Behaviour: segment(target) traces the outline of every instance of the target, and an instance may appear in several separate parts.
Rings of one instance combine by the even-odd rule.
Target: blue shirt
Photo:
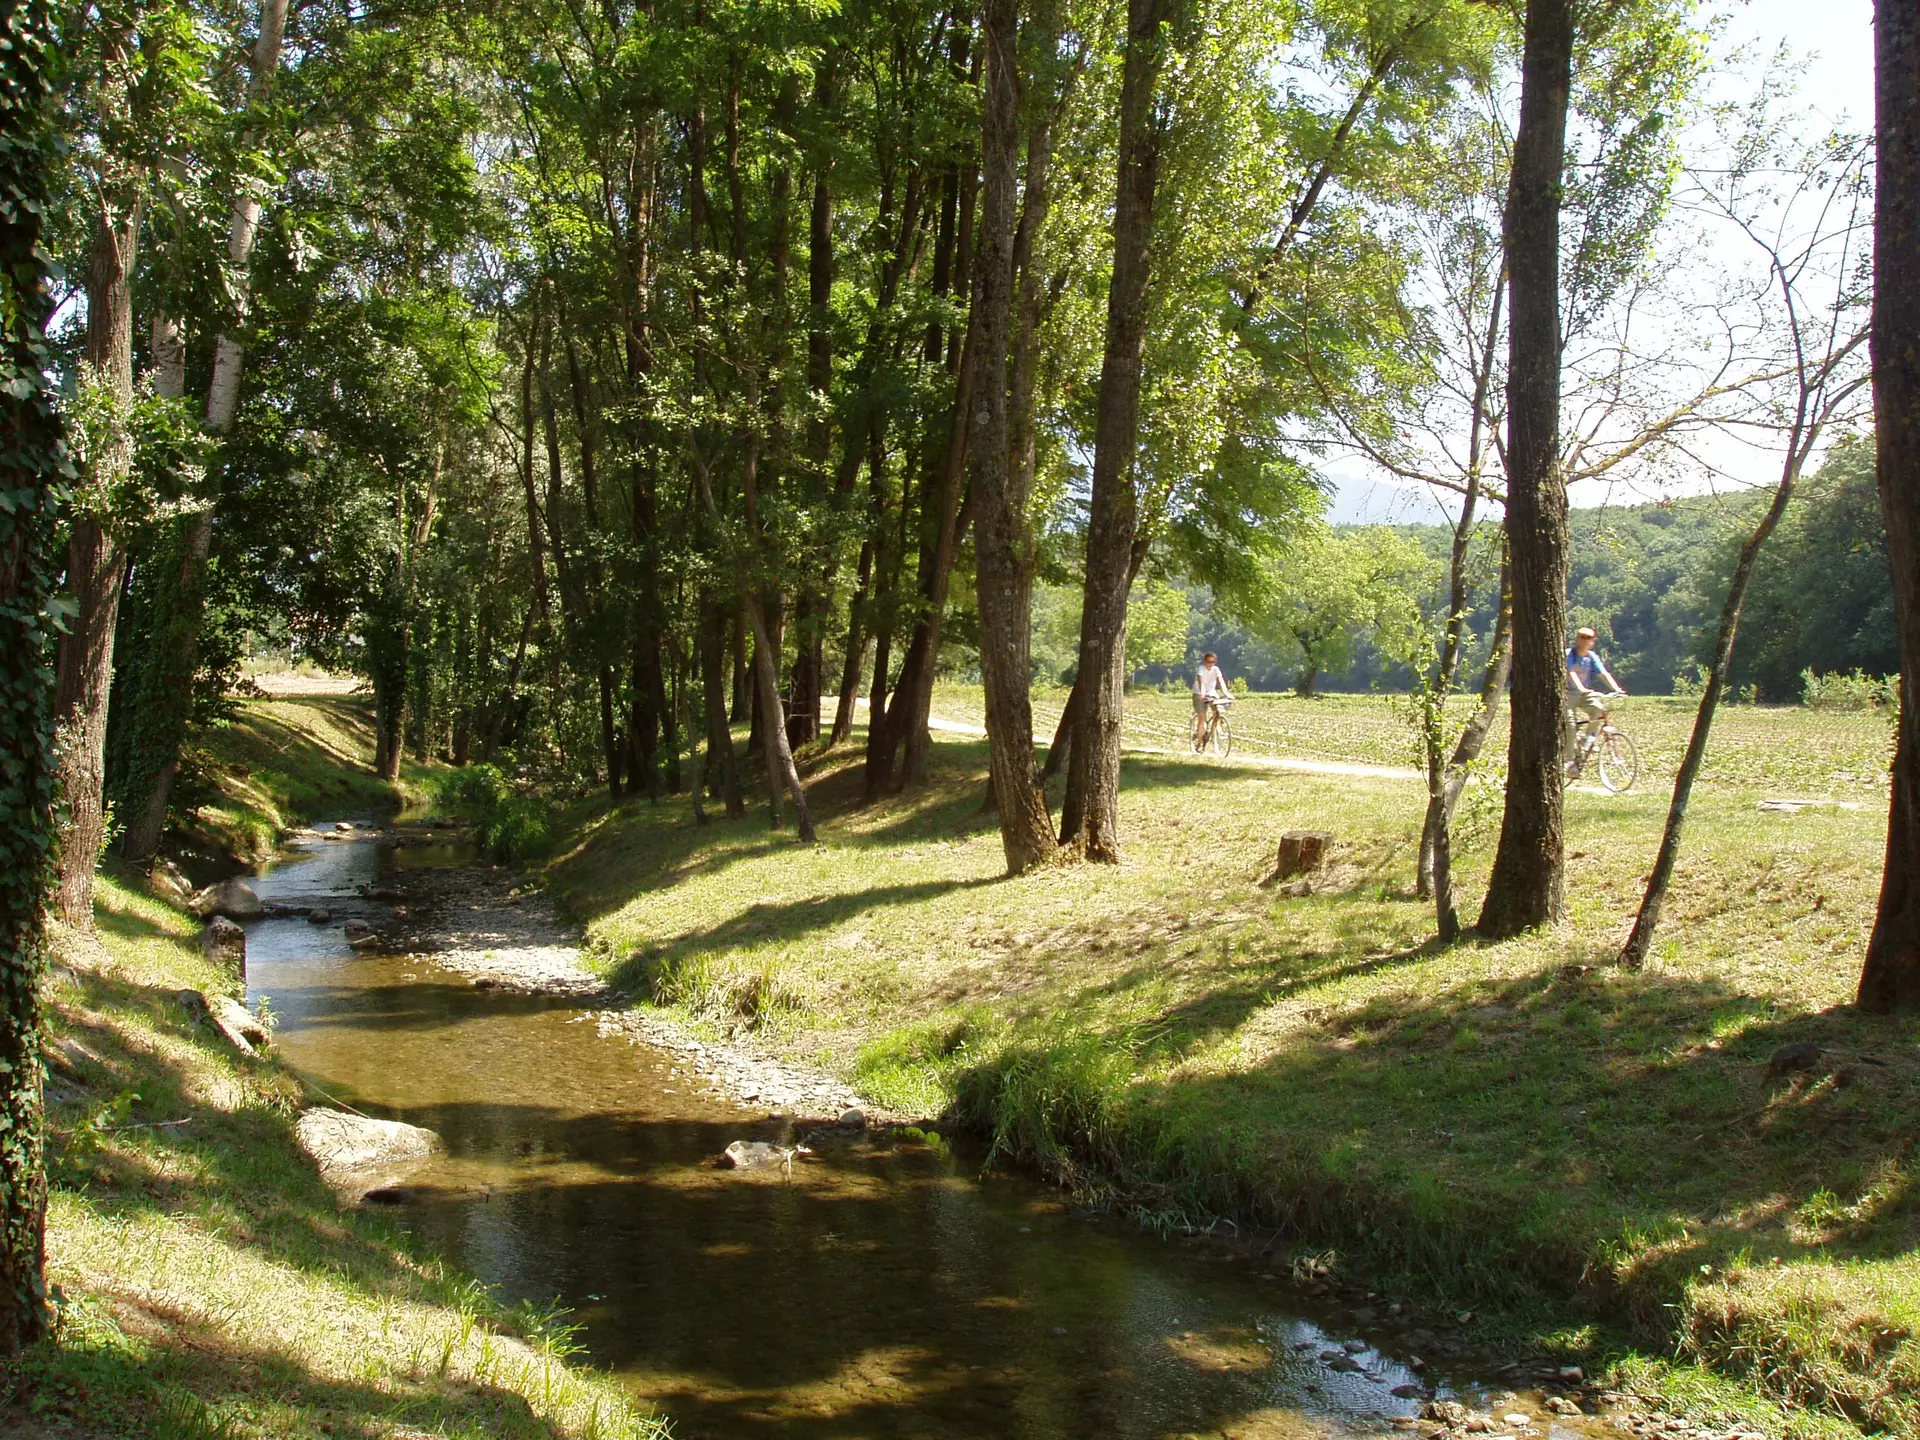
[[[1599,676],[1603,668],[1602,664],[1596,651],[1589,651],[1585,656],[1581,655],[1576,647],[1568,650],[1566,660],[1566,669],[1574,675],[1578,676],[1582,684],[1589,689],[1597,688]]]

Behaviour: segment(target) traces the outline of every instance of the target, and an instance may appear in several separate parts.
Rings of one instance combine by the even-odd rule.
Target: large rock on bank
[[[251,886],[238,879],[229,879],[196,892],[189,903],[189,909],[198,918],[204,919],[214,915],[221,915],[237,921],[250,921],[262,918],[265,912],[263,903]]]
[[[246,967],[246,933],[238,924],[224,916],[216,914],[211,917],[200,938],[201,948],[208,958],[233,970],[236,974],[244,976]]]
[[[296,1138],[301,1147],[326,1171],[354,1170],[389,1165],[397,1161],[424,1159],[436,1150],[439,1138],[430,1130],[396,1121],[382,1120],[317,1106],[303,1113],[296,1125]]]

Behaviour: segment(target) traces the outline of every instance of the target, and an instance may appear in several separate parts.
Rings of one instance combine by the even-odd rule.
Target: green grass
[[[174,829],[176,838],[192,847],[252,863],[268,858],[288,829],[320,817],[394,808],[397,790],[373,772],[374,737],[370,702],[356,697],[315,697],[241,701],[234,717],[201,736],[184,756]],[[403,767],[401,793],[411,790],[418,779],[416,766]]]
[[[1892,738],[1891,716],[1885,711],[1810,711],[1798,706],[1726,705],[1718,710],[1706,765],[1698,783],[1707,790],[1760,788],[1775,796],[1869,802],[1883,798]],[[1289,694],[1256,694],[1238,698],[1230,716],[1236,747],[1249,759],[1287,758],[1413,768],[1421,766],[1405,697],[1376,694],[1328,694],[1306,701]],[[1644,784],[1670,784],[1692,732],[1696,699],[1632,696],[1618,703],[1614,713],[1638,744]],[[1124,738],[1130,746],[1178,750],[1193,721],[1188,694],[1141,690],[1128,697]],[[937,688],[935,714],[979,726],[983,707],[980,687],[951,684]],[[1036,728],[1050,737],[1068,692],[1063,689],[1035,691]],[[1488,755],[1505,755],[1508,713],[1503,706],[1487,744]],[[1455,697],[1454,712],[1462,722],[1475,703],[1469,697]]]
[[[1409,782],[1131,755],[1121,804],[1127,856],[1120,867],[1065,866],[1007,881],[992,820],[980,813],[984,747],[943,737],[930,790],[863,809],[851,753],[810,759],[821,844],[805,850],[755,820],[695,828],[683,802],[583,808],[560,818],[549,884],[588,925],[596,960],[618,983],[795,1057],[826,1062],[893,1105],[966,1116],[1003,1150],[1163,1224],[1221,1214],[1268,1224],[1462,1307],[1493,1305],[1523,1325],[1581,1331],[1582,1314],[1628,1334],[1676,1388],[1711,1396],[1730,1377],[1788,1433],[1920,1432],[1920,1210],[1911,1181],[1920,1126],[1920,1026],[1848,1009],[1879,876],[1884,819],[1869,761],[1886,743],[1879,717],[1731,710],[1700,789],[1654,964],[1639,974],[1611,966],[1657,843],[1666,797],[1656,782],[1620,798],[1577,790],[1570,798],[1570,925],[1506,944],[1434,948],[1430,910],[1410,894],[1422,791]],[[1349,698],[1272,705],[1338,758],[1394,762],[1395,717],[1379,699]],[[1341,846],[1314,895],[1262,887],[1281,830],[1330,828]],[[1778,1046],[1806,1039],[1884,1063],[1766,1082],[1763,1063]],[[1684,707],[1659,703],[1628,714],[1656,769],[1684,732]],[[1477,902],[1498,814],[1486,803],[1465,836],[1462,883]],[[1791,783],[1792,794],[1857,800],[1787,815],[1756,808]],[[965,720],[947,690],[935,714]],[[1541,1295],[1561,1297],[1557,1318],[1542,1318]]]
[[[269,1060],[242,1060],[195,1026],[174,992],[223,983],[191,943],[191,920],[102,876],[96,905],[100,944],[69,934],[60,937],[61,969],[49,984],[50,1277],[61,1293],[56,1334],[0,1373],[0,1431],[49,1435],[150,1437],[154,1440],[315,1440],[319,1437],[650,1437],[665,1433],[610,1381],[569,1365],[570,1332],[552,1317],[504,1310],[478,1283],[415,1251],[393,1225],[340,1207],[292,1143],[292,1122],[302,1098],[296,1081]]]

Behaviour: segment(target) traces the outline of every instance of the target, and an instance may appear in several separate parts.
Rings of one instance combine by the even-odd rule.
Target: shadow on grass
[[[489,1379],[434,1369],[441,1350],[421,1351],[419,1365],[380,1381],[349,1379],[360,1363],[343,1335],[329,1375],[291,1344],[281,1349],[244,1338],[276,1329],[228,1292],[250,1283],[252,1262],[275,1266],[382,1310],[391,1301],[417,1328],[420,1304],[442,1308],[441,1326],[510,1336],[499,1314],[396,1227],[379,1217],[345,1213],[294,1144],[291,1119],[297,1093],[289,1076],[237,1056],[232,1061],[262,1094],[231,1112],[197,1100],[220,1082],[220,1062],[195,1047],[217,1044],[168,989],[144,987],[108,975],[81,973],[55,995],[55,1029],[76,1043],[50,1050],[50,1183],[76,1230],[57,1238],[65,1263],[97,1277],[68,1313],[57,1335],[8,1364],[11,1408],[0,1408],[0,1435],[16,1419],[34,1434],[59,1435],[62,1414],[86,1421],[86,1434],[201,1435],[328,1432],[373,1440],[401,1421],[459,1435],[550,1438],[563,1432],[534,1413],[522,1393]],[[89,1270],[89,1244],[153,1248],[153,1272],[115,1277],[116,1263]],[[165,934],[149,921],[101,913],[102,928],[143,939]],[[172,1252],[192,1235],[209,1241],[211,1262]],[[164,1275],[184,1263],[195,1275],[191,1284]],[[141,1232],[142,1219],[164,1221],[160,1232]],[[338,1314],[312,1317],[323,1328],[338,1325]]]
[[[1653,1326],[1703,1265],[1746,1253],[1794,1258],[1903,1253],[1920,1243],[1920,1215],[1910,1203],[1887,1206],[1847,1231],[1805,1224],[1806,1207],[1824,1193],[1843,1206],[1909,1163],[1920,1118],[1920,1066],[1900,1026],[1844,1011],[1782,1017],[1764,1002],[1712,980],[1567,967],[1517,979],[1415,984],[1298,1025],[1291,1040],[1244,1064],[1189,1073],[1163,1064],[1224,1033],[1290,982],[1272,972],[1204,987],[1158,1021],[1012,1044],[960,1079],[963,1110],[1015,1152],[1047,1160],[1070,1155],[1121,1188],[1193,1214],[1250,1217],[1302,1238],[1356,1245],[1457,1300],[1514,1300],[1539,1285],[1616,1304]],[[1767,1060],[1784,1045],[1810,1040],[1830,1050],[1813,1070],[1766,1077]],[[1368,963],[1404,966],[1433,953],[1417,950]],[[1332,977],[1301,971],[1295,989]]]

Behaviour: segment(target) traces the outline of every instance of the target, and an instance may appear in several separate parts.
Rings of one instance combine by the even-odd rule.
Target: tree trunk
[[[198,666],[198,643],[205,613],[205,575],[212,537],[216,497],[208,495],[202,507],[177,522],[183,532],[183,547],[172,596],[173,611],[155,637],[162,653],[153,657],[139,695],[148,732],[157,736],[149,775],[142,777],[147,793],[130,820],[122,848],[129,858],[140,861],[155,854],[165,827],[182,744],[191,719],[193,683]],[[227,263],[236,313],[218,335],[206,409],[206,429],[214,436],[226,436],[236,419],[244,352],[239,332],[245,322],[250,292],[250,257],[261,212],[261,202],[252,186],[239,186],[229,218]],[[279,65],[288,0],[262,0],[245,101],[250,111],[263,103]],[[185,347],[177,326],[155,316],[156,364],[162,378],[184,373]],[[242,149],[251,148],[251,133],[243,138]]]
[[[54,365],[42,337],[48,306],[41,243],[55,161],[50,135],[46,60],[53,52],[45,8],[9,1],[0,7],[0,32],[9,42],[0,55],[0,175],[0,416],[0,491],[16,499],[0,511],[0,1113],[8,1139],[0,1148],[0,1356],[13,1356],[45,1335],[49,1319],[44,1268],[45,1191],[40,984],[46,964],[44,921],[54,834],[54,693],[45,665],[52,638],[46,620],[58,565],[54,542],[58,495],[63,488],[60,426],[40,380]]]
[[[1741,613],[1759,551],[1780,521],[1796,485],[1800,460],[1797,434],[1793,439],[1793,449],[1768,511],[1742,548],[1719,621],[1713,659],[1687,747],[1677,774],[1661,844],[1630,935],[1619,957],[1623,966],[1640,969],[1648,956],[1672,876],[1693,784],[1703,761],[1714,716],[1726,680]]]
[[[982,31],[985,53],[982,164],[982,224],[972,309],[976,342],[970,468],[976,507],[977,594],[994,792],[1008,873],[1019,874],[1046,860],[1055,850],[1044,793],[1035,782],[1030,693],[1030,599],[1034,547],[1026,500],[1010,462],[1007,369],[1013,289],[1013,256],[1019,128],[1017,5],[1014,0],[983,0]]]
[[[874,557],[872,541],[869,536],[860,553],[856,574],[856,586],[849,604],[847,633],[841,678],[837,693],[835,717],[829,743],[836,746],[847,740],[851,733],[859,680],[862,670],[867,641],[863,622]]]
[[[1443,943],[1452,944],[1462,933],[1451,869],[1451,827],[1458,803],[1468,781],[1469,768],[1478,758],[1498,712],[1501,694],[1506,689],[1511,663],[1510,631],[1512,612],[1508,584],[1508,567],[1503,560],[1499,588],[1501,599],[1480,692],[1480,708],[1458,739],[1437,793],[1430,793],[1422,834],[1421,880],[1435,904],[1438,936]]]
[[[68,586],[77,609],[59,646],[56,718],[60,734],[58,776],[66,815],[59,848],[58,909],[68,923],[91,929],[93,877],[105,834],[104,759],[116,625],[125,572],[124,554],[108,518],[89,514],[74,519],[68,550]],[[116,200],[109,191],[97,220],[89,256],[87,362],[116,409],[115,432],[101,447],[90,482],[96,493],[112,494],[132,466],[132,436],[124,423],[133,402],[131,284],[141,220],[139,203],[131,199]]]
[[[1562,918],[1564,904],[1563,759],[1564,634],[1569,557],[1566,485],[1558,454],[1560,383],[1559,224],[1573,37],[1570,0],[1530,0],[1526,12],[1521,103],[1505,222],[1509,278],[1508,447],[1508,530],[1513,582],[1512,720],[1506,799],[1500,841],[1478,929],[1490,939],[1506,938]]]
[[[763,740],[770,780],[771,817],[774,829],[780,826],[779,789],[783,781],[795,808],[797,837],[807,844],[816,840],[815,828],[805,792],[780,715],[777,648],[767,621],[764,601],[757,594],[748,601],[747,616],[754,642],[754,669],[760,700],[769,721],[764,727]]]
[[[1133,476],[1147,320],[1147,299],[1162,130],[1155,103],[1167,42],[1163,28],[1177,0],[1129,0],[1120,115],[1120,155],[1113,226],[1113,261],[1097,411],[1077,683],[1084,683],[1081,712],[1071,751],[1061,841],[1091,860],[1113,863],[1119,860],[1118,798],[1124,697],[1126,612],[1138,511]]]
[[[1875,247],[1876,279],[1872,338],[1879,490],[1886,531],[1901,659],[1900,702],[1882,888],[1859,987],[1859,1005],[1873,1012],[1920,1009],[1920,16],[1911,5],[1885,0],[1875,7],[1876,46],[1877,156]]]
[[[711,793],[719,793],[728,819],[744,818],[746,811],[728,718],[726,689],[727,607],[709,596],[703,596],[700,651],[706,720],[707,746],[704,783]]]

